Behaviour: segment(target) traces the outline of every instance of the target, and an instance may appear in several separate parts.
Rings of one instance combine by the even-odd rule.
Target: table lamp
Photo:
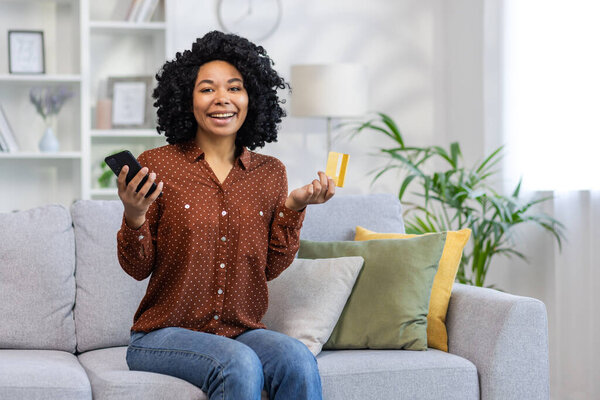
[[[313,117],[325,117],[327,121],[327,152],[331,151],[331,118],[356,117],[365,114],[367,107],[368,76],[364,66],[357,64],[338,63],[340,64],[312,65],[292,65],[291,70],[291,112],[292,116]]]

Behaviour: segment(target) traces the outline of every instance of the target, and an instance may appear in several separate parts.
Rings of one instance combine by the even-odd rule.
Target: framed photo
[[[155,122],[151,97],[153,76],[137,76],[133,77],[108,77],[108,96],[112,101],[112,128],[155,128]]]
[[[8,33],[9,55],[9,72],[12,74],[45,74],[45,64],[44,41],[43,31],[10,30]]]

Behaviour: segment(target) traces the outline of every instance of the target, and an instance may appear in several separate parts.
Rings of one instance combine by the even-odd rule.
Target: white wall
[[[289,77],[289,66],[295,63],[358,62],[368,65],[370,92],[369,101],[370,109],[389,113],[397,122],[408,144],[445,146],[454,141],[460,142],[467,166],[481,160],[502,144],[501,92],[502,86],[500,46],[501,46],[502,0],[375,0],[368,2],[360,1],[284,0],[283,21],[276,35],[261,43],[276,62],[275,66],[285,77]],[[564,390],[569,389],[574,398],[583,398],[576,393],[581,379],[570,386],[560,382],[569,379],[559,367],[562,362],[569,361],[557,345],[558,308],[566,307],[556,295],[557,280],[570,275],[565,271],[556,272],[554,267],[557,256],[552,237],[535,226],[527,225],[516,229],[514,248],[528,256],[530,264],[521,260],[495,257],[485,284],[494,284],[510,293],[538,298],[547,305],[549,321],[552,398],[560,398]],[[279,143],[269,144],[261,151],[279,157],[288,167],[290,190],[307,183],[316,176],[316,170],[325,168],[325,121],[288,117],[282,127]],[[377,148],[394,145],[389,139],[377,135],[360,137],[351,142],[337,141],[332,150],[351,154],[346,187],[337,189],[338,193],[399,192],[400,176],[389,172],[374,187],[369,186],[371,179],[366,173],[377,166],[385,165],[385,159],[370,156]],[[213,29],[219,29],[215,15],[216,1],[210,0],[198,5],[196,1],[180,0],[175,11],[174,49],[182,50],[189,47],[194,39]],[[513,189],[516,182],[504,182],[501,174],[493,185],[502,193]],[[553,215],[555,204],[547,202],[536,210]],[[572,365],[580,365],[576,355],[571,355]],[[582,335],[589,339],[591,330]]]
[[[453,141],[460,142],[466,165],[472,165],[501,145],[498,90],[501,84],[498,70],[500,61],[492,56],[497,50],[498,11],[502,0],[407,0],[397,1],[375,0],[366,5],[363,1],[285,0],[282,23],[275,35],[260,43],[275,61],[275,68],[288,79],[290,65],[296,63],[363,62],[368,68],[370,110],[387,112],[396,120],[408,144],[448,146]],[[324,170],[326,161],[325,137],[326,125],[325,120],[288,117],[283,122],[278,141],[256,150],[279,158],[288,166],[289,190],[310,182],[318,170]],[[530,257],[531,264],[518,260],[497,257],[489,273],[487,284],[494,284],[513,293],[536,297],[548,301],[547,285],[552,283],[540,278],[543,269],[544,249],[552,245],[552,239],[533,226],[517,230],[516,247]],[[350,156],[345,188],[336,188],[337,193],[398,193],[402,175],[389,171],[370,188],[371,177],[367,172],[386,163],[386,158],[371,156],[380,147],[393,146],[394,142],[380,135],[370,134],[355,139],[334,141],[333,151],[348,152]],[[216,16],[216,0],[203,1],[182,0],[173,5],[173,48],[177,51],[187,50],[195,39],[214,29],[220,29]],[[500,174],[497,189],[503,189]],[[484,70],[493,72],[492,76],[484,76]],[[551,203],[547,203],[545,211],[551,212]],[[524,240],[534,237],[534,242]]]
[[[288,80],[290,73],[290,65],[298,63],[356,62],[366,65],[368,70],[369,94],[368,104],[371,110],[389,113],[397,122],[408,143],[421,145],[435,143],[435,130],[441,130],[437,107],[441,104],[439,82],[439,45],[435,43],[436,21],[440,16],[440,0],[388,1],[384,0],[362,1],[283,0],[283,19],[276,33],[261,43],[275,62],[275,69]],[[326,121],[321,119],[307,119],[288,116],[283,122],[277,142],[256,150],[279,158],[287,165],[290,191],[317,178],[317,170],[325,170],[326,158]],[[399,192],[400,182],[395,172],[388,172],[370,188],[371,176],[367,172],[386,163],[386,159],[369,155],[377,151],[378,146],[391,147],[395,142],[382,136],[367,133],[352,140],[333,140],[332,151],[350,153],[345,188],[337,188],[337,193]],[[174,20],[173,47],[177,52],[190,48],[195,39],[214,29],[220,30],[216,16],[216,0],[202,1],[182,0],[175,3],[171,11]],[[287,98],[288,94],[282,91],[281,96]]]
[[[445,146],[454,141],[460,142],[467,165],[472,165],[502,144],[498,93],[501,85],[497,55],[500,0],[460,0],[394,1],[378,0],[370,2],[367,8],[360,0],[347,1],[287,0],[284,4],[282,23],[274,36],[261,43],[275,61],[275,67],[285,78],[289,77],[289,66],[295,63],[358,62],[367,64],[369,76],[369,109],[389,113],[397,122],[408,144],[423,145],[439,144]],[[288,166],[289,190],[307,183],[316,177],[316,171],[325,167],[325,120],[299,118],[288,116],[282,126],[279,142],[268,144],[258,151],[277,156]],[[526,253],[532,263],[497,257],[490,271],[487,284],[496,284],[505,290],[550,301],[546,288],[551,285],[543,276],[544,249],[552,245],[552,239],[533,226],[517,230],[517,249]],[[371,177],[366,172],[385,164],[386,159],[369,155],[381,147],[392,146],[394,142],[382,136],[367,135],[350,141],[340,140],[334,142],[333,150],[350,153],[346,187],[337,189],[337,193],[399,192],[400,175],[390,171],[370,187]],[[215,0],[200,3],[190,0],[180,0],[172,11],[175,22],[172,48],[180,51],[189,48],[196,38],[213,29],[218,29]],[[547,202],[543,211],[551,212],[552,204]],[[501,175],[496,188],[502,190]],[[493,74],[484,77],[484,70]]]

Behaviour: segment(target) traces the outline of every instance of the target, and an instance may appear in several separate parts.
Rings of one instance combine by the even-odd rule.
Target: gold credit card
[[[327,164],[326,169],[326,175],[330,177],[334,180],[336,186],[340,187],[344,187],[344,180],[349,156],[348,154],[333,152],[329,152]],[[341,157],[341,163],[339,162]],[[337,170],[339,165],[339,171]]]

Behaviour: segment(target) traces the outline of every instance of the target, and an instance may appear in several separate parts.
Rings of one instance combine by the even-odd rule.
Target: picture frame
[[[133,76],[129,77],[108,77],[108,96],[112,102],[111,120],[113,128],[134,128],[132,129],[154,128],[156,124],[152,106],[152,96],[151,98],[153,80],[153,76]]]
[[[14,74],[45,74],[45,56],[44,35],[43,31],[21,30],[8,30],[9,73]]]

